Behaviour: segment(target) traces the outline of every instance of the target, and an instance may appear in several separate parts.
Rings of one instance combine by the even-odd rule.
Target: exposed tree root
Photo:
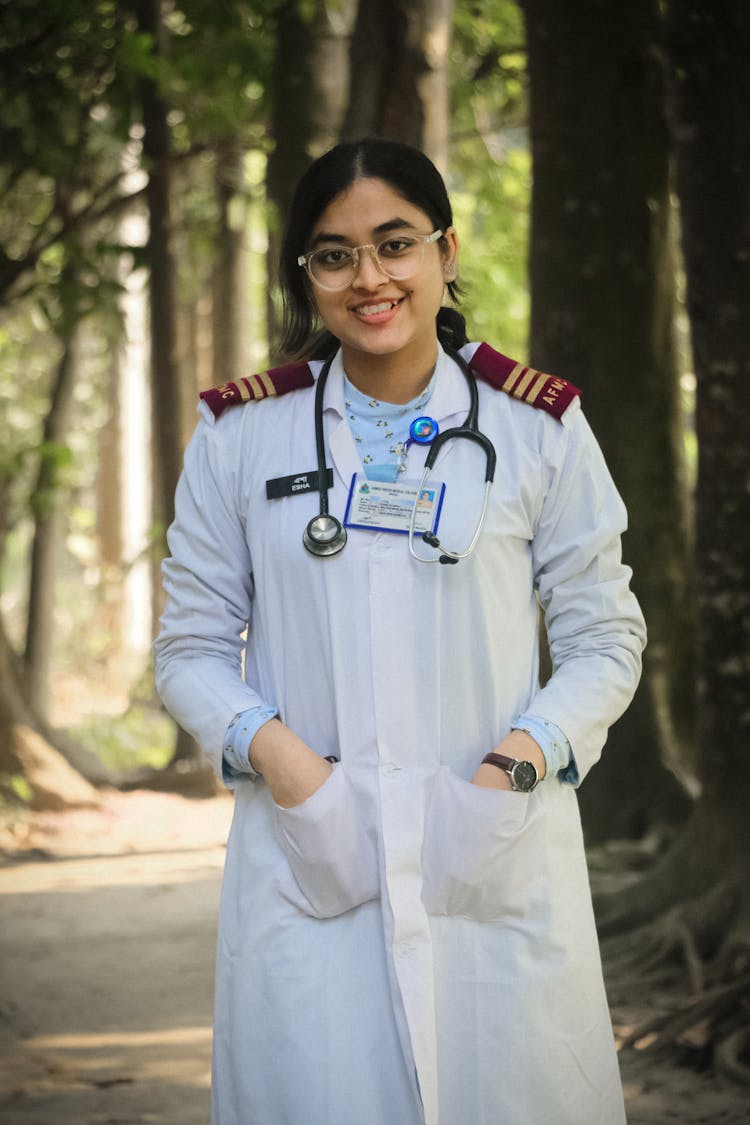
[[[682,966],[687,974],[692,994],[699,993],[706,986],[704,961],[718,955],[738,907],[739,889],[736,884],[728,882],[697,898],[673,907],[650,922],[632,931],[608,938],[602,945],[607,978],[615,982],[620,978],[644,977],[664,970],[676,964]]]
[[[744,880],[738,874],[685,901],[668,905],[647,923],[614,934],[601,943],[609,995],[632,997],[635,985],[641,996],[657,990],[663,995],[674,998],[667,1011],[660,1010],[626,1035],[621,1044],[621,1051],[636,1051],[644,1061],[667,1054],[700,1069],[711,1067],[720,1075],[743,1085],[750,1085],[750,941],[743,932]],[[691,998],[685,998],[686,984]]]
[[[714,1055],[715,1066],[718,1073],[739,1084],[750,1086],[750,1025],[736,1029],[716,1045]]]
[[[731,1034],[734,1034],[739,1013],[750,1001],[750,973],[739,979],[706,992],[699,998],[675,1010],[653,1016],[630,1032],[622,1041],[622,1049],[633,1047],[653,1053],[668,1047],[684,1038],[691,1031],[697,1031],[696,1041],[704,1043],[710,1038],[709,1028],[718,1028],[728,1022],[731,1026]],[[750,1009],[746,1009],[745,1016],[750,1015]],[[743,1031],[750,1032],[750,1027],[745,1027]]]

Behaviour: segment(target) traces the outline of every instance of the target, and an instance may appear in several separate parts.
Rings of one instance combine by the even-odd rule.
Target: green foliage
[[[527,111],[524,32],[520,8],[509,0],[483,0],[477,3],[458,3],[455,11],[451,57],[451,161],[448,179],[455,210],[455,220],[463,245],[459,275],[465,290],[464,305],[472,337],[486,339],[519,359],[526,355],[529,307],[527,281],[528,212],[531,172],[525,125]]]
[[[146,766],[158,769],[165,767],[171,758],[174,746],[174,726],[166,713],[135,704],[122,716],[104,716],[91,719],[84,724],[71,730],[72,735],[80,744],[94,753],[113,770],[128,770]]]
[[[22,775],[2,773],[0,777],[0,804],[15,806],[29,806],[33,795],[31,788],[26,780]]]
[[[266,147],[271,67],[273,62],[273,33],[276,4],[269,2],[244,3],[233,0],[183,0],[179,8],[172,9],[168,22],[171,33],[167,79],[162,88],[172,109],[173,138],[178,148],[205,145],[215,148],[228,141],[246,147]]]

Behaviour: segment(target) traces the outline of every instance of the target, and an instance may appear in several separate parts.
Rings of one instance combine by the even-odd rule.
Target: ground
[[[221,868],[232,805],[227,795],[198,801],[172,795],[140,791],[105,795],[100,808],[19,817],[0,830],[2,921],[0,946],[0,1117],[5,1125],[207,1125],[209,1113],[212,971]],[[748,1093],[685,1068],[644,1061],[632,1051],[622,1061],[629,1125],[738,1125],[750,1122]],[[670,998],[639,994],[637,980],[627,1003],[612,1007],[616,1032],[623,1033]]]

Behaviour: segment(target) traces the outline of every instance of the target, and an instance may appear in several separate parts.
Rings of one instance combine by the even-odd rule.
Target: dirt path
[[[179,797],[142,792],[108,797],[99,811],[39,815],[0,840],[9,861],[0,870],[0,1120],[6,1125],[208,1125],[209,1109],[212,974],[220,878],[231,808],[229,797],[192,802]],[[623,1069],[630,1125],[739,1125],[750,1122],[750,1107],[743,1094],[686,1071],[652,1067],[642,1072],[630,1060]],[[614,1012],[615,1022],[624,1024],[643,1015],[644,1007],[636,1003]]]

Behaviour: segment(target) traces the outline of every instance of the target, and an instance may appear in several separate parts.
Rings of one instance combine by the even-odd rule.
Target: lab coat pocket
[[[422,899],[427,913],[437,915],[462,915],[482,922],[522,917],[529,908],[534,892],[534,851],[542,836],[543,809],[537,793],[524,794],[512,791],[492,790],[473,785],[443,766],[437,776],[427,811],[422,857],[423,881]]]
[[[288,809],[275,806],[278,839],[286,857],[293,879],[282,879],[281,892],[292,903],[307,914],[320,918],[336,916],[380,895],[376,841],[363,822],[363,810],[352,785],[341,766],[337,764],[327,781],[302,804]]]

